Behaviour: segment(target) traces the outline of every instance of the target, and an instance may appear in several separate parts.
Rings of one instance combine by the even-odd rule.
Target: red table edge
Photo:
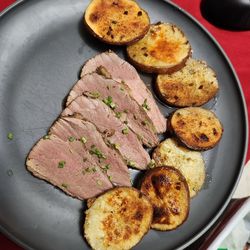
[[[0,233],[0,242],[6,244],[7,249],[12,250],[16,250],[23,249],[20,247],[25,245],[22,241],[17,241],[17,239],[6,232],[5,232],[7,236],[8,237],[6,237]],[[231,61],[222,47],[217,41],[214,36],[210,33],[209,29],[200,23],[196,18],[186,11],[184,10],[187,15],[203,28],[204,27],[206,32],[213,41],[219,46],[231,67],[238,82],[240,83],[240,81],[235,69]],[[0,12],[4,10],[4,12],[8,11],[12,6],[16,2],[13,0],[5,0],[4,2],[0,2]],[[245,159],[249,159],[250,157],[250,147],[248,147],[248,152],[246,151],[244,158]],[[245,107],[244,105],[246,117],[248,117],[248,116],[246,100],[244,97]],[[216,228],[211,230],[214,232],[214,230],[218,233],[219,230],[218,227],[222,222],[219,223],[219,224],[214,227]],[[242,89],[242,86],[240,86],[239,85],[242,96],[244,96],[244,93]],[[248,146],[248,134],[247,132],[246,145]],[[173,5],[175,5],[180,9],[179,5],[175,4]],[[247,130],[248,132],[248,120],[247,122]],[[9,239],[13,239],[16,243],[16,244],[11,240]],[[234,204],[238,204],[235,202],[231,203]],[[229,205],[229,209],[231,206],[233,205]],[[210,236],[209,239],[211,240]]]

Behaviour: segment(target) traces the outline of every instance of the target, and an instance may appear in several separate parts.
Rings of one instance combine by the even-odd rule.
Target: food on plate
[[[79,155],[84,155],[85,151],[89,152],[92,156],[93,160],[93,165],[89,166],[91,170],[93,166],[97,166],[106,174],[109,179],[114,185],[123,186],[129,186],[131,185],[129,172],[126,164],[117,150],[111,148],[106,145],[102,137],[101,133],[99,133],[94,124],[83,120],[71,117],[67,117],[63,118],[59,118],[53,125],[49,130],[49,134],[55,135],[62,140],[66,142],[76,142],[71,144],[73,150],[79,153]],[[86,159],[82,158],[82,162]]]
[[[194,151],[180,145],[176,140],[172,138],[168,138],[159,144],[157,148],[153,151],[153,157],[156,166],[171,166],[177,169],[182,173],[186,180],[189,188],[190,197],[194,197],[198,192],[201,188],[205,180],[205,164],[202,156],[200,152]]]
[[[135,1],[127,0],[92,0],[88,6],[85,12],[84,19],[86,26],[93,35],[98,38],[102,41],[106,43],[117,45],[121,45],[130,44],[136,41],[144,36],[147,32],[149,28],[150,24],[150,20],[148,15]]]
[[[220,140],[222,136],[223,132],[223,128],[221,123],[213,112],[199,107],[187,107],[189,108],[184,108],[176,110],[171,116],[169,120],[169,127],[170,131],[176,135],[180,141],[190,148],[196,150],[207,150],[215,147]]]
[[[123,134],[131,133],[131,129],[135,133],[142,142],[146,146],[150,147],[158,145],[159,141],[155,131],[154,125],[144,109],[130,96],[130,91],[127,85],[118,82],[112,79],[106,78],[96,73],[91,73],[83,76],[74,86],[69,94],[69,95],[73,96],[77,96],[84,95],[94,99],[98,99],[105,103],[109,108],[113,110],[116,117],[121,120],[124,124],[122,130]],[[101,66],[104,72],[106,70]]]
[[[186,60],[190,57],[191,53],[191,46],[182,30],[175,25],[167,23],[158,23],[156,24],[152,24],[148,32],[142,39],[135,43],[127,47],[127,54],[132,64],[142,71],[149,73],[157,73],[161,74],[170,73],[174,72],[182,68],[185,64]]]
[[[157,133],[162,133],[166,131],[166,120],[160,111],[156,103],[152,94],[141,79],[135,68],[127,62],[119,57],[112,51],[108,51],[97,55],[86,62],[83,68],[81,73],[81,77],[89,73],[95,72],[98,67],[103,66],[109,73],[112,78],[117,81],[126,84],[129,88],[131,97],[141,106],[142,106],[155,126]],[[67,100],[67,106],[74,99],[79,95],[75,92],[71,92]]]
[[[150,157],[146,151],[142,146],[136,135],[133,133],[124,133],[125,125],[121,120],[116,117],[114,112],[102,101],[98,99],[89,98],[85,96],[79,96],[73,101],[64,110],[61,115],[63,117],[77,115],[77,117],[95,124],[95,125],[99,132],[101,132],[105,138],[106,143],[111,147],[115,148],[122,156],[129,166],[140,169],[146,169],[147,165],[150,161]]]
[[[219,87],[215,72],[208,66],[206,62],[198,60],[191,58],[190,57],[187,61],[185,66],[180,70],[171,74],[161,74],[157,76],[156,83],[156,88],[159,94],[161,99],[166,103],[170,105],[181,107],[192,106],[200,106],[204,104],[214,97],[218,91]]]
[[[28,156],[26,161],[27,169],[34,175],[51,183],[70,195],[82,199],[94,197],[113,187],[113,186],[107,175],[103,172],[101,168],[95,165],[95,161],[92,156],[87,150],[83,151],[79,154],[72,146],[72,144],[78,144],[78,141],[64,141],[56,136],[54,135],[47,135],[39,140],[35,146],[33,147]]]
[[[179,226],[187,219],[189,212],[190,201],[188,185],[184,177],[179,170],[171,167],[161,166],[147,171],[142,182],[141,187],[141,192],[145,194],[150,200],[153,206],[153,220],[151,226],[151,228],[164,231],[167,230],[173,230]]]
[[[86,212],[86,216],[84,226],[84,235],[91,247],[96,250],[109,249],[130,249],[137,244],[148,231],[151,225],[153,212],[152,206],[147,197],[138,190],[130,187],[118,187],[108,191],[97,198]]]

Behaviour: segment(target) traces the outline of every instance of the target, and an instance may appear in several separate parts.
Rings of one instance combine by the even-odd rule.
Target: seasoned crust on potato
[[[171,74],[161,74],[157,76],[156,83],[156,89],[159,94],[161,99],[167,104],[179,107],[196,106],[200,106],[207,102],[214,97],[217,92],[219,88],[218,83],[215,72],[203,61],[197,60],[189,57],[184,67],[180,70]]]
[[[184,108],[176,110],[171,116],[169,120],[168,119],[168,124],[169,130],[177,136],[179,140],[183,143],[188,147],[195,150],[207,150],[215,147],[220,140],[222,136],[223,132],[223,128],[221,123],[214,113],[212,111],[197,107],[190,107],[188,108]]]
[[[165,23],[158,23],[150,26],[148,33],[142,39],[135,43],[127,47],[127,53],[128,57],[132,64],[138,68],[142,71],[150,73],[157,73],[161,74],[174,72],[182,68],[185,64],[186,60],[190,57],[191,53],[191,47],[186,37],[182,31],[176,25]]]
[[[148,15],[135,1],[131,0],[92,0],[85,12],[84,19],[86,26],[92,34],[98,38],[102,41],[110,44],[119,45],[131,44],[131,43],[135,42],[144,36],[147,32],[150,26],[150,20]]]
[[[167,166],[171,166],[177,169],[182,173],[186,180],[189,188],[190,197],[194,197],[198,192],[201,188],[205,180],[205,164],[202,156],[200,152],[194,151],[180,145],[174,138],[169,138],[164,141],[160,143],[153,153],[153,158],[155,162],[156,167],[165,165]]]
[[[107,249],[111,250],[130,249],[139,242],[148,231],[152,222],[153,210],[152,206],[148,198],[137,189],[130,187],[117,187],[96,198],[96,199],[86,212],[86,217],[84,227],[84,234],[88,242],[92,248],[98,250]]]
[[[154,211],[153,216],[153,221],[151,225],[151,228],[164,231],[167,230],[173,230],[179,226],[187,219],[189,212],[190,201],[188,185],[184,177],[179,170],[171,167],[164,166],[162,167],[158,167],[147,171],[141,185],[141,191],[147,196],[148,196],[153,206]]]

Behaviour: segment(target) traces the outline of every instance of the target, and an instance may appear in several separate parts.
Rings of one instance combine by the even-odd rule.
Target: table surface
[[[200,12],[200,0],[192,0],[192,4],[190,4],[190,0],[174,0],[174,2],[189,13],[199,21],[216,39],[222,47],[226,53],[233,65],[239,78],[244,93],[247,106],[248,110],[248,122],[250,117],[250,85],[248,82],[250,79],[250,72],[248,63],[250,56],[250,31],[231,31],[223,30],[214,26],[205,20],[202,16]],[[22,248],[18,246],[0,233],[0,249],[17,250],[21,250]],[[11,4],[15,2],[14,0],[0,0],[0,11],[4,10],[7,7]],[[248,147],[247,160],[250,160],[250,147]]]

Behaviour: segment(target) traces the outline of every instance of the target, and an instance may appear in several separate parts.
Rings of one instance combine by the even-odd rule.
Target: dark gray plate
[[[34,177],[25,169],[25,159],[33,144],[45,133],[62,109],[62,101],[73,84],[77,80],[80,69],[84,61],[99,52],[106,50],[111,47],[103,44],[88,35],[82,26],[83,11],[89,1],[77,0],[28,0],[19,2],[0,16],[0,126],[1,130],[0,141],[0,218],[1,230],[27,249],[75,249],[86,249],[87,245],[82,237],[83,213],[83,203],[66,195],[62,192],[45,182]],[[236,76],[225,55],[218,45],[200,25],[180,9],[168,2],[152,0],[144,0],[139,3],[148,11],[152,22],[161,21],[172,22],[180,26],[189,38],[194,51],[194,57],[205,60],[216,70],[220,84],[220,92],[218,98],[212,102],[208,106],[214,110],[224,125],[225,132],[221,142],[216,148],[204,153],[206,163],[207,179],[203,190],[192,200],[190,214],[186,223],[176,230],[169,232],[159,232],[151,230],[135,249],[163,249],[184,248],[204,233],[215,221],[222,212],[227,204],[238,179],[244,161],[247,142],[247,126],[246,113],[242,93]],[[164,113],[168,114],[172,109],[159,104]],[[11,141],[7,139],[7,132],[13,132],[15,138]],[[142,75],[143,79],[150,85],[152,79],[147,75]],[[122,56],[122,49],[112,48]]]

